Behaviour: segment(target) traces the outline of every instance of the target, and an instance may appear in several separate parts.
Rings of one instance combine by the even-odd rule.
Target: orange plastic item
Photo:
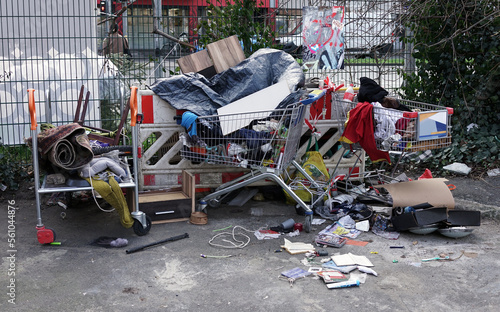
[[[131,117],[131,127],[133,127],[136,125],[138,108],[137,107],[137,93],[138,87],[134,86],[132,86],[131,89],[130,103]]]
[[[36,115],[36,111],[34,95],[34,89],[28,89],[29,96],[28,101],[29,99],[29,109],[31,124],[31,130],[36,130],[37,128]]]

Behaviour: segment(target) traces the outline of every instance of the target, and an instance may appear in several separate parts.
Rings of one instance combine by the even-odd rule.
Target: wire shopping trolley
[[[309,104],[322,97],[326,92],[320,92],[316,94],[309,94],[309,98],[290,105],[282,109],[196,117],[196,135],[191,131],[189,137],[184,137],[184,145],[180,155],[185,159],[200,163],[206,163],[233,167],[250,168],[249,172],[240,177],[221,185],[212,193],[206,196],[199,201],[198,211],[206,210],[206,206],[217,207],[223,196],[235,190],[264,179],[270,179],[278,184],[305,210],[306,218],[304,224],[305,231],[310,233],[312,222],[313,212],[310,207],[300,199],[284,181],[280,175],[291,165],[309,178],[311,183],[315,183],[295,160],[300,139],[305,116]]]
[[[348,122],[368,124],[372,123],[373,127],[365,127],[366,131],[372,131],[374,141],[372,147],[380,151],[399,153],[400,155],[391,175],[385,175],[385,171],[380,169],[371,171],[355,172],[357,162],[362,160],[359,152],[364,148],[358,143],[342,143],[343,150],[341,156],[349,153],[355,157],[355,163],[347,174],[340,174],[337,170],[343,156],[339,158],[337,164],[331,173],[329,181],[312,184],[308,179],[296,178],[289,183],[289,187],[294,190],[304,190],[310,193],[312,199],[311,203],[312,207],[326,198],[331,198],[333,190],[343,191],[347,193],[354,193],[380,200],[379,196],[371,193],[375,184],[382,184],[394,182],[393,174],[399,162],[406,153],[422,151],[447,147],[452,144],[451,135],[451,118],[454,109],[446,107],[414,101],[398,99],[401,109],[385,108],[376,104],[365,103],[365,106],[372,105],[371,116],[358,114],[355,118],[349,113],[361,103],[342,100],[341,93],[335,93],[332,97],[332,119],[337,120],[340,132],[344,137],[346,128]],[[369,187],[361,187],[354,182],[364,181]],[[367,118],[362,120],[352,120],[360,115]],[[357,132],[361,127],[356,127]]]
[[[382,170],[358,173],[358,177],[364,180],[375,179],[379,184],[391,181],[399,163],[406,153],[410,153],[442,148],[450,146],[452,142],[451,133],[451,118],[453,114],[453,108],[404,99],[398,99],[400,109],[386,108],[376,103],[371,103],[373,109],[371,114],[373,126],[372,130],[374,139],[374,147],[380,151],[400,154],[390,176],[385,175]],[[348,122],[363,122],[367,124],[367,120],[352,120],[350,112],[362,103],[342,100],[340,93],[332,97],[332,113],[340,122],[343,137]],[[343,143],[344,150],[352,148],[352,144]],[[352,172],[349,172],[344,181],[348,183]],[[354,144],[355,148],[360,148],[359,144]]]
[[[395,168],[404,155],[408,153],[443,148],[451,145],[452,141],[451,136],[451,118],[453,114],[453,108],[420,102],[402,99],[398,99],[400,109],[387,108],[380,106],[373,105],[373,133],[377,150],[391,152],[397,152],[401,154]],[[334,112],[339,115],[340,119],[345,120],[349,122],[347,113],[356,107],[357,103],[342,100],[338,97],[334,99]]]

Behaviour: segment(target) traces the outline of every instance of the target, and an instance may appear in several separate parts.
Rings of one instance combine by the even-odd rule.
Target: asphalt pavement
[[[182,222],[154,225],[146,236],[138,236],[120,225],[116,212],[104,213],[91,201],[78,203],[65,209],[59,206],[44,206],[42,213],[43,224],[55,230],[60,245],[39,245],[36,236],[36,210],[33,190],[25,188],[16,194],[2,193],[0,244],[2,250],[0,311],[204,311],[430,311],[497,311],[500,304],[500,260],[499,203],[500,177],[475,179],[457,177],[448,179],[457,188],[452,191],[457,209],[480,210],[482,214],[481,224],[467,237],[456,239],[446,237],[436,232],[426,235],[401,232],[397,240],[387,239],[365,231],[355,240],[368,242],[365,246],[345,245],[340,248],[325,248],[329,255],[350,253],[368,257],[377,275],[358,276],[365,281],[358,287],[328,289],[323,281],[311,275],[292,282],[280,276],[282,272],[296,268],[308,270],[309,266],[318,266],[325,257],[317,257],[308,263],[304,254],[293,255],[281,248],[285,238],[293,242],[312,243],[317,233],[332,222],[315,225],[310,233],[301,232],[298,236],[258,240],[252,232],[258,229],[273,227],[290,218],[302,223],[304,217],[296,214],[295,208],[278,198],[261,201],[250,200],[241,207],[224,205],[208,211],[208,224],[198,225]],[[126,238],[129,245],[119,248],[106,248],[90,244],[102,236]],[[128,255],[127,250],[188,233],[188,237],[156,245]],[[446,260],[421,261],[436,257],[450,257]],[[352,274],[361,274],[356,269]]]

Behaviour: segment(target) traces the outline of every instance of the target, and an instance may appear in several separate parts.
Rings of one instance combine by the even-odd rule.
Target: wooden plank
[[[163,224],[177,222],[183,221],[187,221],[190,219],[188,218],[179,218],[175,219],[165,220],[152,221],[152,224]]]
[[[177,62],[180,68],[183,73],[194,72],[200,72],[214,66],[213,62],[208,53],[207,50],[201,50],[201,51],[179,58]]]
[[[182,189],[185,194],[191,199],[192,212],[196,211],[195,210],[196,204],[196,185],[195,176],[189,172],[184,170],[182,172]]]
[[[236,35],[208,44],[207,47],[208,53],[213,62],[216,72],[219,73],[232,67],[238,64],[242,61],[245,60],[245,56],[238,39]]]
[[[183,199],[187,199],[189,198],[185,193],[181,192],[166,192],[162,194],[140,194],[139,197],[139,203],[147,203],[163,201],[167,201]]]

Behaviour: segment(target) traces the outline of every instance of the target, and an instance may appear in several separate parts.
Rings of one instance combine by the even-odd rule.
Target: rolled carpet
[[[42,131],[38,136],[38,143],[39,151],[42,156],[47,156],[50,162],[59,167],[68,170],[72,170],[80,168],[89,163],[93,158],[93,154],[88,137],[84,128],[76,123],[71,123]]]

